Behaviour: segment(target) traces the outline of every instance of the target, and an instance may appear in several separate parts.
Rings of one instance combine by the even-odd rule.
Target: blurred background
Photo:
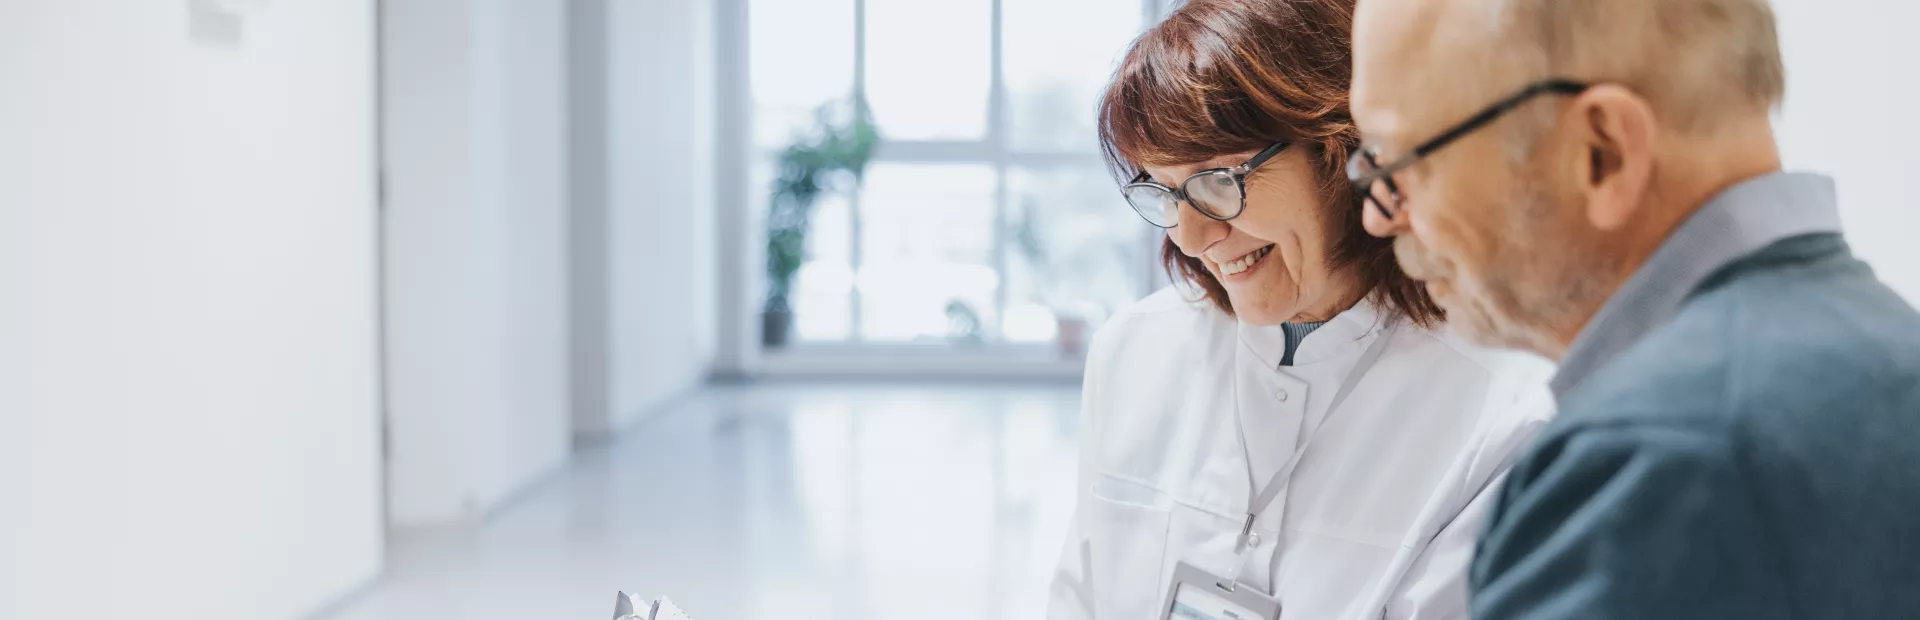
[[[607,617],[615,589],[670,595],[701,620],[1038,617],[1073,499],[1078,379],[1087,339],[1112,312],[1166,283],[1152,259],[1159,237],[1120,201],[1093,139],[1093,103],[1125,45],[1175,0],[0,0],[0,618],[386,619]],[[1920,301],[1920,250],[1913,245],[1920,89],[1908,78],[1920,46],[1900,30],[1920,9],[1894,0],[1778,0],[1791,89],[1778,126],[1790,167],[1837,175],[1850,239],[1896,289]]]

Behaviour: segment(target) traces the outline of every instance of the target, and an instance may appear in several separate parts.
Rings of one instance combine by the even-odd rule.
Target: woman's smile
[[[1243,282],[1252,278],[1257,271],[1267,263],[1267,259],[1275,247],[1275,244],[1268,244],[1243,255],[1224,262],[1215,262],[1215,268],[1221,278],[1226,282],[1233,283]]]

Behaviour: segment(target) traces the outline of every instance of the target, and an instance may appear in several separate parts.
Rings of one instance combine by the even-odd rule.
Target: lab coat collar
[[[1382,316],[1369,295],[1344,312],[1337,315],[1302,341],[1294,356],[1294,366],[1303,366],[1334,357],[1365,346],[1372,336],[1386,326],[1381,320]],[[1282,326],[1254,326],[1239,322],[1238,331],[1241,340],[1266,367],[1277,370],[1285,352],[1285,335]]]

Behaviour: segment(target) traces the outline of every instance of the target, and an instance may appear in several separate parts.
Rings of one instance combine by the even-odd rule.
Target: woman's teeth
[[[1245,271],[1249,269],[1262,258],[1272,251],[1274,245],[1269,245],[1249,253],[1239,258],[1220,265],[1220,269],[1224,275],[1234,275]]]

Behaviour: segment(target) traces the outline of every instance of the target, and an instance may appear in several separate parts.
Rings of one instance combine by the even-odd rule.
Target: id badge
[[[1162,620],[1279,620],[1281,607],[1277,601],[1248,587],[1237,587],[1230,581],[1182,561],[1177,565],[1165,600],[1168,606],[1163,613]]]

